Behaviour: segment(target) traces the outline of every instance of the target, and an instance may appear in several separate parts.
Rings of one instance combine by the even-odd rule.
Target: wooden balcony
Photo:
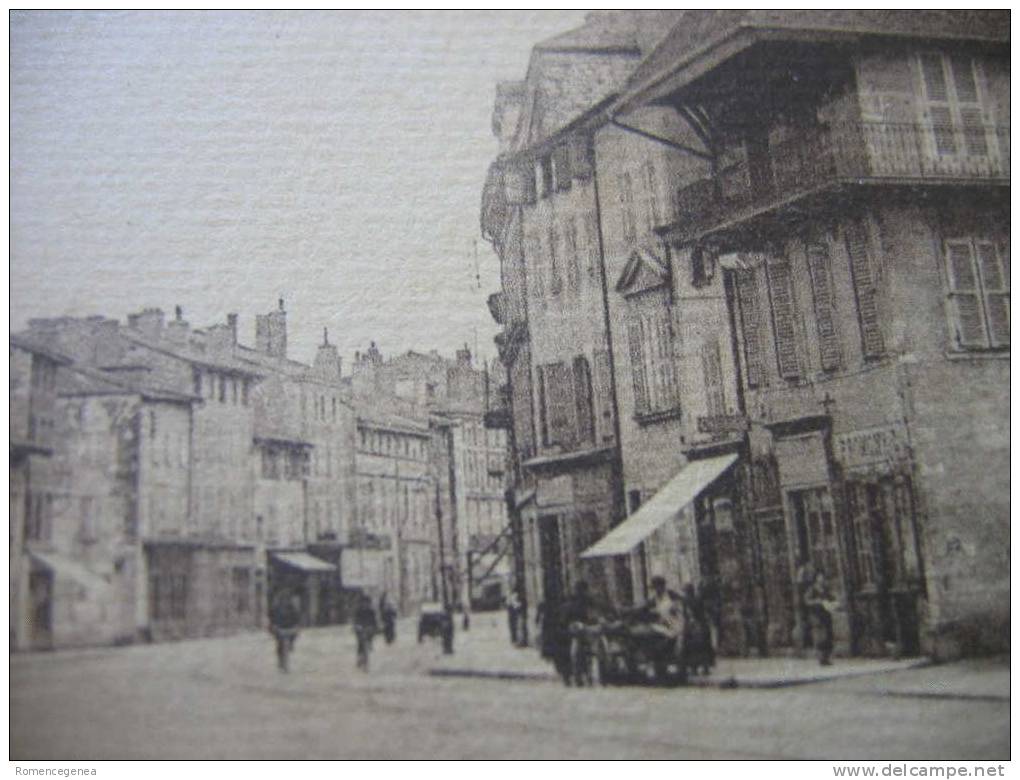
[[[977,125],[964,128],[863,121],[800,129],[772,146],[758,158],[748,155],[719,170],[716,182],[706,178],[682,187],[676,196],[680,220],[662,230],[672,239],[694,240],[732,228],[761,214],[799,200],[804,196],[841,185],[884,183],[907,185],[940,184],[1010,184],[1010,142],[1008,125]]]

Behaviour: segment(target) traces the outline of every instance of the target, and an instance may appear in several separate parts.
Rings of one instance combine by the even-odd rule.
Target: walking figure
[[[270,615],[270,632],[275,637],[278,667],[281,672],[289,672],[289,656],[295,645],[301,618],[300,598],[297,594],[284,591],[276,595]]]
[[[367,672],[369,668],[369,658],[373,638],[377,630],[377,624],[376,615],[370,598],[366,595],[362,595],[354,615],[354,631],[356,639],[357,649],[356,667]]]

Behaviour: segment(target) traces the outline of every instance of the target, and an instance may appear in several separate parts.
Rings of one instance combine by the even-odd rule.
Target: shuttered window
[[[769,288],[776,345],[777,364],[780,377],[787,379],[796,379],[800,374],[797,352],[795,314],[795,309],[789,264],[784,260],[766,262],[766,271]]]
[[[762,385],[764,381],[760,336],[761,322],[755,271],[750,269],[736,270],[736,284],[740,313],[741,332],[744,351],[746,380],[749,387],[753,388]]]
[[[878,311],[878,293],[870,257],[866,227],[859,221],[854,221],[846,226],[845,236],[858,313],[863,354],[865,358],[876,358],[884,354],[885,348]]]
[[[673,353],[674,342],[671,325],[665,311],[652,313],[636,313],[628,327],[632,376],[635,395],[635,413],[639,415],[676,410],[679,406],[679,397],[675,357]]]
[[[573,444],[573,381],[571,367],[567,364],[561,362],[540,366],[540,396],[543,443],[547,446],[558,444],[568,447]]]
[[[987,157],[989,153],[988,132],[978,83],[976,64],[972,58],[961,55],[946,56],[938,53],[920,55],[920,65],[926,101],[927,116],[933,136],[934,148],[938,155],[966,155],[972,157]]]
[[[990,241],[967,239],[946,240],[944,247],[949,287],[949,303],[952,337],[956,348],[971,349],[1007,347],[1010,342],[1009,256],[1007,247]]]
[[[815,318],[817,327],[821,366],[823,370],[829,371],[838,369],[841,364],[841,356],[831,270],[831,261],[828,243],[818,242],[807,245],[807,258],[812,289]]]
[[[595,441],[595,423],[593,413],[593,407],[591,373],[589,364],[585,356],[577,356],[573,362],[575,411],[577,426],[577,442],[581,445],[592,445]]]

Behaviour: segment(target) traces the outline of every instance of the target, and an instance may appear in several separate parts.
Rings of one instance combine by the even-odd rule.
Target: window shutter
[[[574,392],[577,426],[577,442],[583,444],[594,444],[595,438],[595,430],[593,412],[591,374],[590,367],[585,357],[579,356],[573,361],[574,385]]]
[[[956,339],[958,346],[985,346],[987,341],[982,319],[982,314],[974,268],[971,243],[967,241],[947,241],[945,247],[950,283],[950,297],[955,313]]]
[[[977,246],[982,286],[984,290],[988,327],[992,346],[1005,346],[1010,344],[1010,300],[1008,270],[1005,263],[1000,263],[1001,259],[994,244],[989,242],[979,242]]]
[[[706,339],[702,345],[701,352],[708,414],[714,416],[725,414],[725,408],[719,343],[717,338]]]
[[[928,108],[936,150],[939,155],[952,155],[958,152],[953,127],[953,118],[949,103],[949,95],[941,56],[937,54],[927,54],[920,57],[921,67],[928,104]]]
[[[635,401],[635,411],[638,415],[647,413],[649,407],[647,382],[645,372],[642,338],[642,327],[640,319],[636,318],[629,323],[628,331],[630,359]]]
[[[966,153],[971,156],[988,156],[989,151],[982,114],[980,108],[961,108],[960,113],[963,130],[963,134]]]
[[[554,184],[556,191],[570,190],[571,183],[570,147],[567,145],[561,145],[554,150],[552,157],[555,180]]]
[[[749,387],[756,387],[762,384],[764,379],[761,357],[760,338],[761,319],[758,304],[755,273],[752,269],[742,269],[735,272],[736,279],[737,295],[739,303],[742,334],[744,349],[746,380]]]
[[[611,442],[614,438],[612,404],[612,384],[608,350],[597,350],[594,355],[594,391],[597,407],[599,435],[602,442]]]
[[[776,340],[777,362],[780,376],[786,379],[796,379],[800,374],[797,356],[795,317],[794,304],[789,265],[785,260],[767,262],[766,269],[772,304],[773,322]]]
[[[839,369],[841,361],[840,346],[836,323],[835,303],[831,280],[829,246],[824,243],[815,243],[807,246],[807,258],[811,282],[818,335],[821,365],[824,371]]]
[[[950,60],[957,100],[964,103],[979,103],[977,87],[972,60],[968,57],[962,56],[954,56]]]
[[[867,245],[867,237],[864,225],[859,222],[853,222],[847,226],[845,236],[858,310],[858,314],[861,331],[862,349],[865,358],[874,358],[884,354],[885,348],[879,320],[876,288],[871,267]]]

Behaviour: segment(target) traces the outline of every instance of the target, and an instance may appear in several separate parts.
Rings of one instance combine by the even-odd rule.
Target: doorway
[[[562,603],[564,595],[564,584],[560,520],[558,516],[552,515],[539,517],[539,534],[540,554],[544,599],[547,606]]]

